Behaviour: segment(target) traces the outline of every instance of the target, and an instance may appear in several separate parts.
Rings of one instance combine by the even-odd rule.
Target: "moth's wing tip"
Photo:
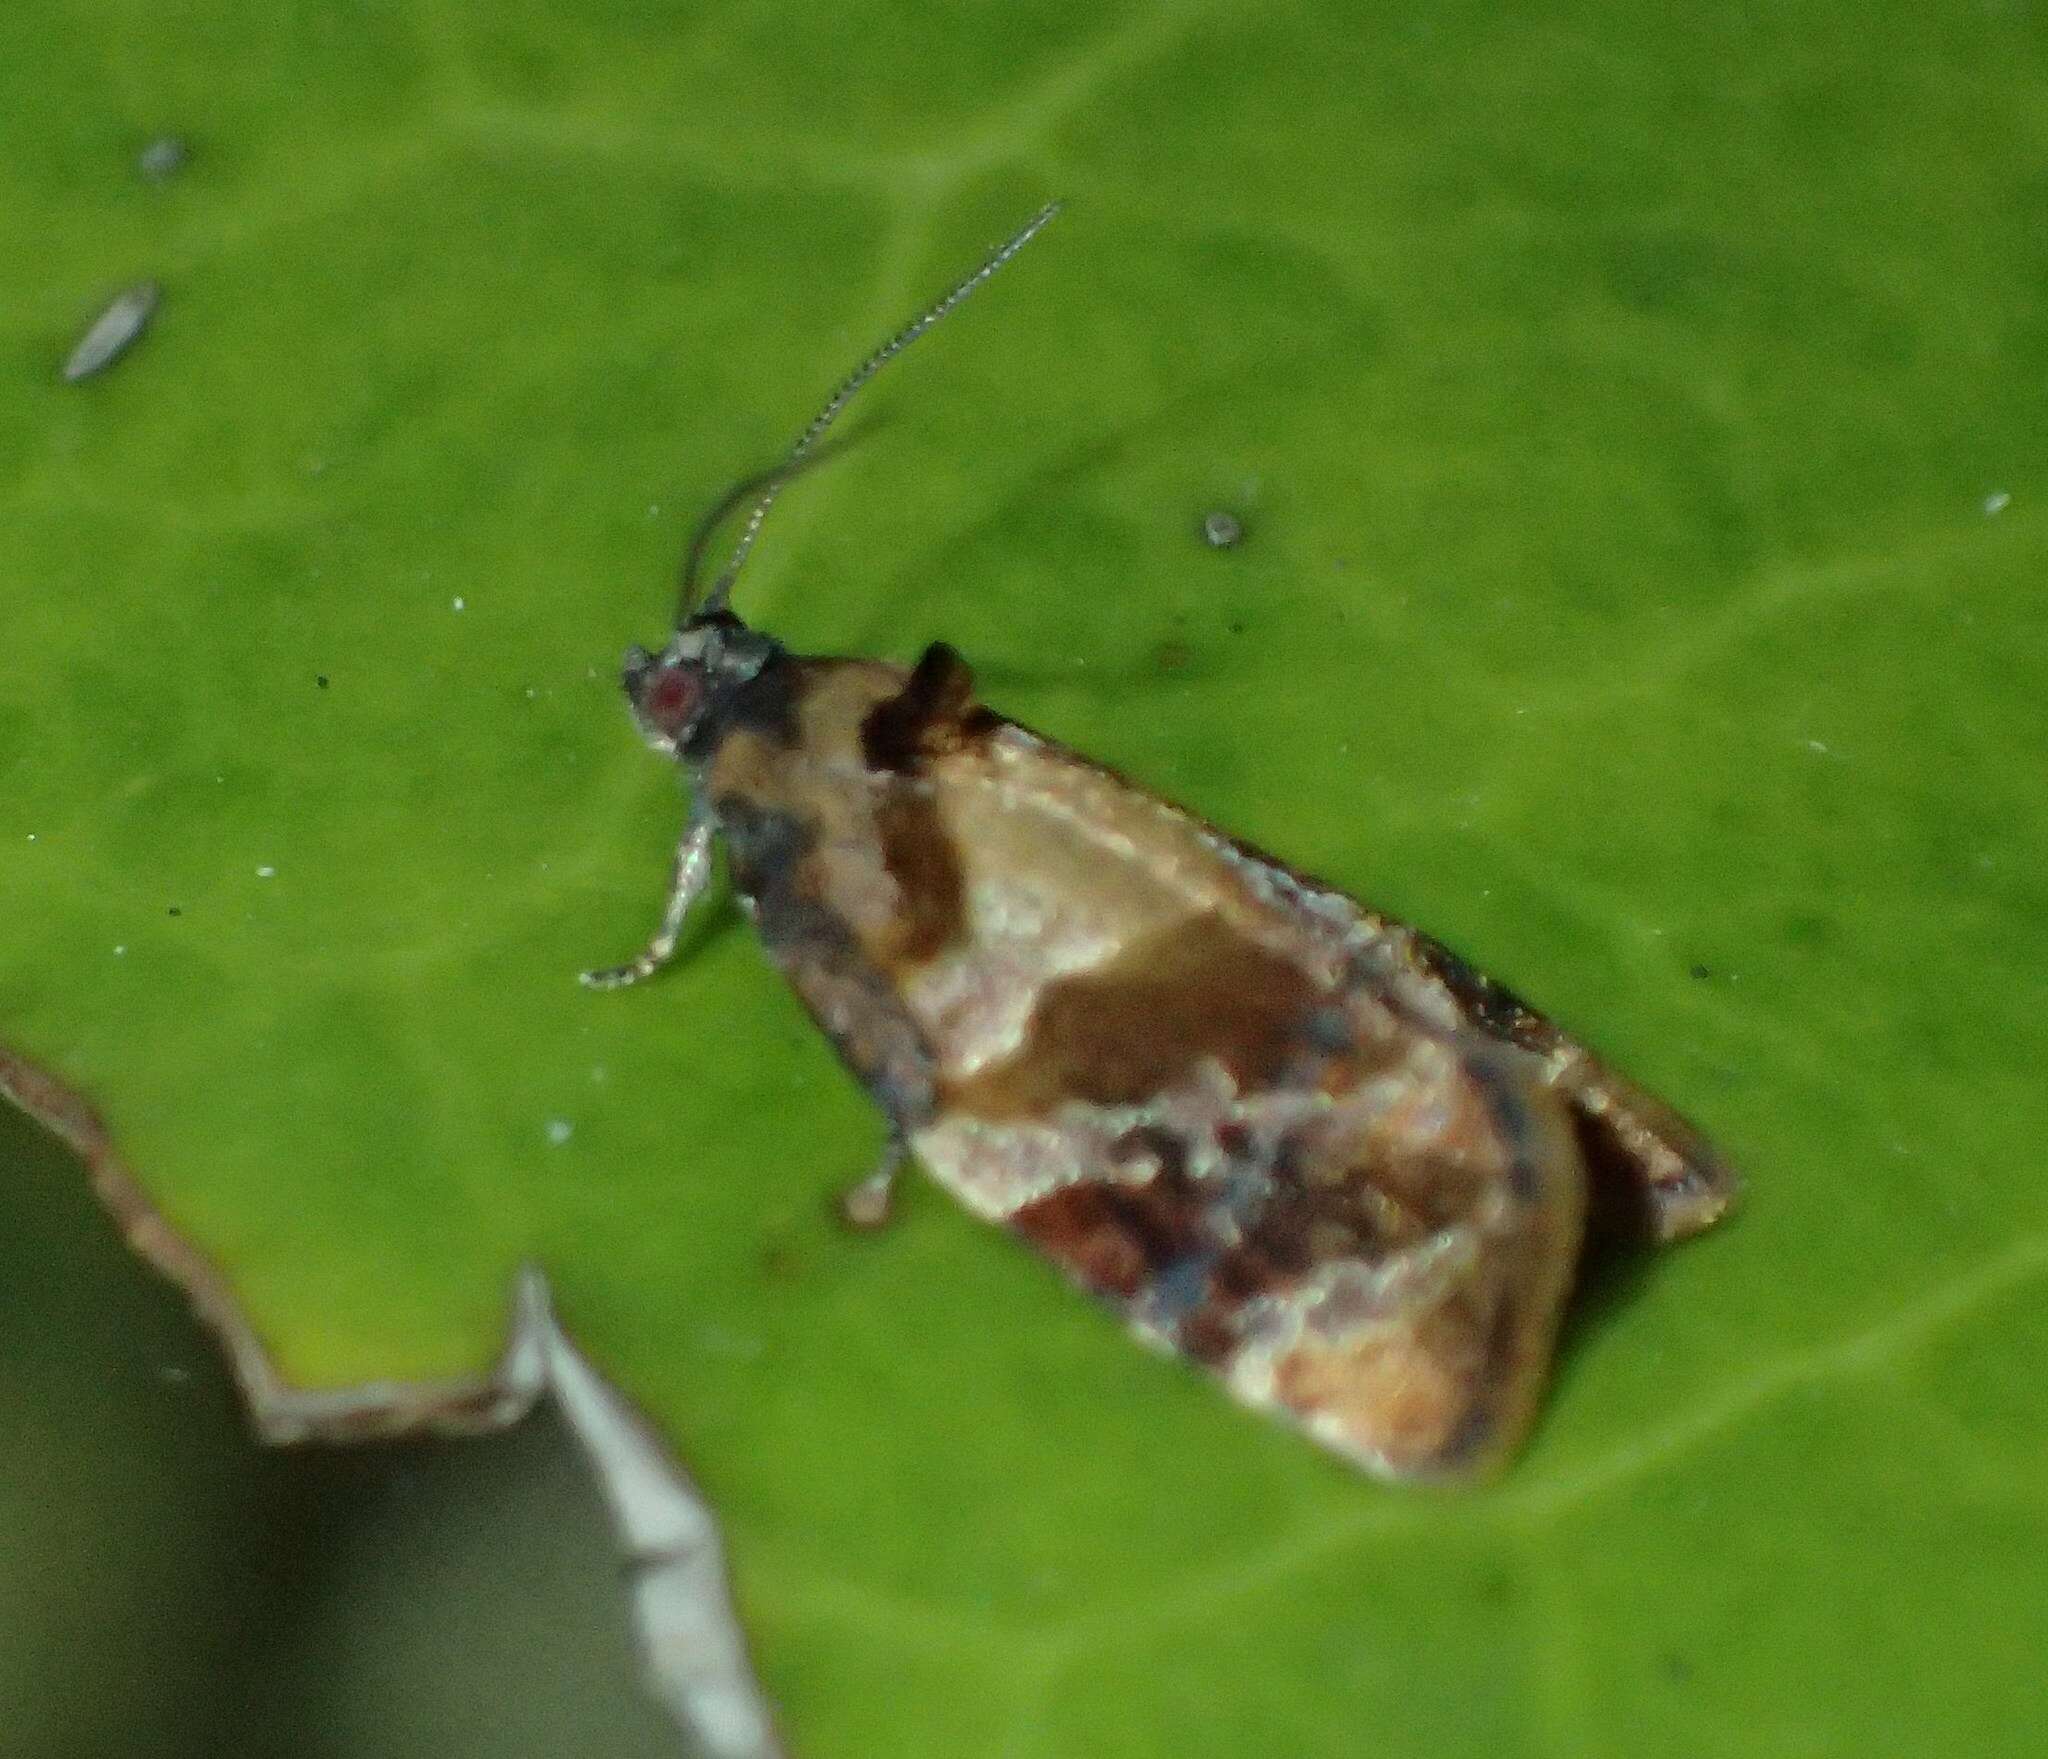
[[[1308,1413],[1286,1413],[1304,1432],[1349,1465],[1382,1482],[1398,1486],[1456,1490],[1482,1487],[1500,1477],[1517,1455],[1535,1416],[1543,1376],[1529,1399],[1514,1399],[1504,1410],[1482,1395],[1461,1411],[1443,1434],[1427,1440],[1368,1439],[1339,1422]]]
[[[1651,1196],[1655,1240],[1658,1245],[1678,1243],[1713,1227],[1741,1204],[1746,1182],[1732,1164],[1702,1140],[1687,1157],[1681,1174],[1659,1184]]]
[[[1576,1279],[1585,1238],[1587,1174],[1564,1097],[1533,1076],[1522,1058],[1469,1047],[1463,1073],[1496,1119],[1498,1145],[1506,1158],[1485,1213],[1467,1222],[1463,1270],[1445,1282],[1424,1274],[1415,1305],[1396,1316],[1386,1315],[1280,1369],[1274,1384],[1280,1403],[1319,1440],[1378,1477],[1401,1483],[1480,1483],[1507,1467],[1536,1423],[1551,1378],[1558,1335]]]

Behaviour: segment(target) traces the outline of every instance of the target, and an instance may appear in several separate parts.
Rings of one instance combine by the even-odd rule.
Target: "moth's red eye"
[[[681,668],[669,667],[659,671],[645,693],[642,708],[647,720],[664,732],[672,735],[678,733],[695,714],[701,694],[701,684],[698,678]]]

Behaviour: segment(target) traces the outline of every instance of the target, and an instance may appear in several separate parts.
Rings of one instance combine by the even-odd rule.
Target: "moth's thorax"
[[[736,699],[781,655],[780,645],[725,612],[693,619],[678,629],[658,655],[635,644],[627,650],[622,667],[622,683],[638,728],[651,747],[669,756],[693,756],[730,717]]]

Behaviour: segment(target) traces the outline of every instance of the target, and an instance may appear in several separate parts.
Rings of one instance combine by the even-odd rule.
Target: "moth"
[[[669,960],[723,838],[733,889],[767,952],[888,1122],[882,1163],[845,1200],[850,1219],[878,1221],[909,1153],[975,1215],[1004,1225],[1121,1314],[1140,1339],[1205,1367],[1247,1405],[1286,1419],[1360,1467],[1395,1480],[1475,1474],[1500,1464],[1531,1425],[1593,1214],[1628,1216],[1646,1240],[1674,1241],[1713,1224],[1733,1198],[1735,1177],[1691,1125],[1449,950],[982,705],[961,655],[937,642],[913,665],[795,654],[733,613],[729,595],[770,507],[862,385],[1022,250],[1058,209],[1055,203],[851,373],[776,469],[738,484],[702,523],[685,564],[676,630],[659,653],[628,649],[623,684],[641,735],[684,771],[692,800],[659,930],[631,963],[583,976],[603,990],[648,978]],[[731,560],[699,599],[700,566],[714,530],[751,499]]]

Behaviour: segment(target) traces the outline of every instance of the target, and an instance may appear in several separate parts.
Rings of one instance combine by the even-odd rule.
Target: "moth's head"
[[[622,666],[622,683],[638,729],[651,747],[669,756],[685,755],[699,732],[735,690],[758,674],[776,650],[774,641],[753,631],[728,611],[704,612],[685,621],[658,655],[636,644],[627,649]]]
[[[784,463],[735,484],[699,523],[682,569],[676,633],[658,655],[636,645],[627,650],[622,679],[637,725],[651,747],[668,755],[690,757],[707,751],[731,694],[757,675],[780,650],[775,642],[752,631],[726,608],[734,584],[771,507],[787,484],[832,453],[824,434],[857,393],[887,363],[926,332],[1012,258],[1059,210],[1052,202],[946,295],[897,333],[848,376],[802,434]],[[729,562],[701,598],[698,591],[703,562],[714,534],[728,517],[750,500],[753,505]]]

